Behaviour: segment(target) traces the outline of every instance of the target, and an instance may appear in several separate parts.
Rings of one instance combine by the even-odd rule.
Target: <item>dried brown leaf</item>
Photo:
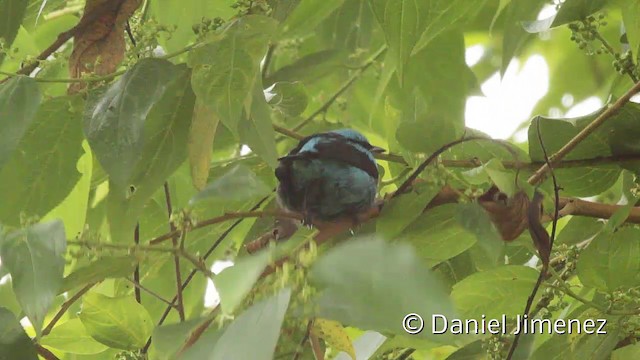
[[[525,192],[521,191],[516,193],[513,197],[509,198],[505,194],[500,192],[496,187],[493,187],[478,199],[480,205],[486,210],[501,236],[504,241],[514,241],[528,226],[528,215],[529,201]]]
[[[74,48],[69,60],[69,73],[71,78],[80,78],[83,74],[106,75],[115,71],[123,59],[125,52],[125,44],[124,33],[127,20],[141,4],[141,0],[87,0],[80,24],[87,24],[74,35]],[[85,88],[86,83],[73,83],[69,89],[69,93],[75,93]]]

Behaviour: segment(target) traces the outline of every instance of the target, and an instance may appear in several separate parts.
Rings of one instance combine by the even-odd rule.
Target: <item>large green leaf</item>
[[[189,84],[190,71],[184,66],[176,67],[174,80],[165,85],[166,90],[156,104],[149,111],[144,128],[143,146],[138,163],[133,170],[130,184],[133,188],[133,193],[129,195],[129,189],[115,187],[110,190],[108,201],[108,213],[112,234],[112,239],[123,241],[123,236],[131,234],[140,213],[149,199],[164,183],[169,176],[174,173],[187,157],[187,146],[189,130],[195,101],[195,96]]]
[[[208,350],[205,356],[197,355],[192,351],[185,352],[183,359],[187,360],[214,359],[257,360],[270,360],[274,358],[274,353],[280,332],[285,313],[288,307],[291,294],[290,288],[285,288],[275,295],[253,305],[234,320],[221,334],[213,346],[209,343],[207,344]]]
[[[34,344],[24,331],[20,323],[12,313],[4,307],[0,307],[0,359],[7,360],[11,359],[32,360],[38,360],[38,358]]]
[[[181,348],[190,335],[193,329],[202,323],[205,320],[201,318],[195,318],[183,322],[156,327],[153,332],[152,338],[153,340],[150,355],[152,359],[166,360],[175,359],[175,355]],[[202,341],[206,338],[203,334]]]
[[[511,60],[531,37],[522,27],[522,21],[535,20],[539,11],[544,5],[548,3],[546,0],[512,0],[509,4],[505,11],[503,31],[504,36],[502,42],[502,54],[501,73],[503,76]]]
[[[132,296],[110,297],[97,293],[89,293],[83,297],[83,306],[79,317],[90,336],[99,342],[113,348],[128,350],[134,350],[144,346],[154,327],[153,321],[144,307],[135,301]]]
[[[301,114],[306,108],[308,104],[308,96],[304,85],[300,82],[277,82],[268,88],[268,92],[264,94],[269,95],[268,104],[279,111],[286,116],[293,117]]]
[[[377,220],[376,225],[376,232],[380,234],[384,239],[390,240],[395,238],[410,224],[420,216],[430,201],[437,195],[440,190],[438,186],[431,184],[423,186],[416,186],[411,192],[395,198],[388,202],[383,208],[381,215]]]
[[[34,122],[22,139],[16,151],[7,164],[0,172],[0,197],[2,201],[0,208],[0,220],[13,225],[19,225],[21,211],[28,215],[44,215],[61,202],[74,187],[80,177],[76,167],[77,162],[83,152],[82,148],[81,109],[82,101],[78,96],[54,98],[46,101],[39,109]]]
[[[559,26],[574,21],[583,19],[604,7],[611,0],[565,0],[555,16],[552,26]]]
[[[39,336],[45,316],[61,286],[65,261],[64,256],[66,245],[66,238],[62,222],[58,221],[36,224],[24,229],[12,232],[5,236],[0,244],[0,257],[4,266],[8,269],[12,277],[14,293],[22,308]]]
[[[92,283],[99,282],[107,278],[115,278],[128,276],[132,273],[136,263],[135,258],[131,256],[120,256],[116,257],[110,256],[106,256],[95,261],[85,266],[80,267],[65,277],[60,292],[62,293],[73,289],[76,287],[86,285]]]
[[[40,344],[44,346],[68,353],[90,355],[101,353],[108,348],[90,337],[80,319],[71,319],[53,328],[51,332],[40,340]]]
[[[271,256],[270,251],[262,251],[261,253],[252,255],[238,260],[233,266],[226,269],[215,277],[214,283],[219,294],[222,311],[231,314],[249,292],[264,270],[271,260]]]
[[[222,203],[235,202],[240,202],[264,196],[271,192],[271,188],[266,185],[252,170],[243,165],[236,165],[223,175],[206,186],[207,187],[193,197],[189,202],[191,206],[195,205],[201,202],[218,202]]]
[[[23,18],[24,17],[29,0],[0,0],[0,42],[3,42],[5,49],[9,49],[15,38]],[[0,65],[4,58],[5,54],[0,51]],[[2,98],[1,94],[0,98]]]
[[[282,37],[292,37],[297,35],[301,35],[307,32],[313,31],[318,25],[333,12],[342,5],[345,0],[328,0],[324,1],[302,0],[300,2],[286,19],[281,26],[283,34]]]
[[[625,288],[634,287],[640,285],[640,244],[635,240],[640,239],[640,230],[632,227],[622,227],[614,232],[609,229],[605,229],[598,234],[581,254],[577,265],[578,275],[583,284],[607,291],[612,291],[621,287]]]
[[[196,96],[215,111],[225,126],[235,134],[241,117],[244,103],[251,96],[260,60],[266,50],[268,41],[275,30],[275,20],[257,15],[244,17],[232,22],[218,38],[204,46],[195,49],[190,53],[189,64],[193,68],[192,81],[192,86]]]
[[[266,102],[262,91],[261,82],[257,80],[254,86],[251,102],[246,109],[247,117],[241,121],[238,127],[241,141],[249,146],[251,150],[261,157],[274,170],[277,166],[277,160],[278,156],[276,148],[275,137],[275,132],[273,128],[271,117],[272,111]]]
[[[0,83],[0,170],[10,158],[12,154],[30,125],[37,112],[41,99],[40,91],[37,84],[34,79],[24,76],[20,76],[10,79],[4,83]],[[10,4],[12,1],[4,1]]]
[[[457,309],[464,318],[471,318],[480,319],[484,314],[487,319],[500,318],[503,314],[507,316],[514,316],[520,313],[536,281],[538,273],[535,269],[528,267],[511,265],[498,267],[471,275],[454,285],[451,295]]]
[[[375,238],[362,238],[350,240],[331,249],[314,264],[311,270],[311,280],[317,285],[320,292],[318,301],[319,311],[318,316],[339,321],[362,329],[401,335],[407,335],[402,326],[402,319],[409,313],[421,314],[424,322],[425,329],[431,329],[431,314],[443,314],[450,317],[453,313],[453,308],[445,291],[436,276],[426,268],[410,246],[406,244],[390,244]],[[447,343],[453,340],[447,336],[430,334],[430,330],[419,334],[433,341]]]
[[[587,159],[615,155],[635,155],[640,154],[640,149],[637,144],[637,139],[640,134],[640,128],[635,120],[640,113],[640,105],[632,103],[628,103],[604,124],[577,145],[564,159],[569,160]],[[541,136],[548,154],[556,152],[586,126],[594,120],[604,109],[600,109],[592,114],[586,116],[570,119],[554,119],[542,117],[537,117],[533,120],[528,132],[529,142],[529,153],[533,161],[544,161],[542,150],[537,131],[537,124],[539,120]],[[555,173],[565,192],[570,195],[577,196],[590,196],[598,194],[612,186],[620,176],[620,167],[616,165],[586,165],[579,168],[556,169]],[[626,168],[637,171],[640,167],[637,162],[625,164]]]
[[[168,61],[149,58],[138,62],[103,93],[90,101],[85,112],[84,131],[93,151],[104,169],[109,175],[112,183],[121,188],[128,186],[136,169],[144,148],[144,129],[145,121],[154,104],[159,101],[176,75],[176,67]]]
[[[345,63],[347,56],[345,51],[334,49],[329,49],[311,53],[295,60],[293,63],[286,65],[269,75],[265,81],[264,85],[270,85],[277,82],[289,82],[300,81],[308,84],[323,78],[335,71],[345,67]]]
[[[465,230],[462,226],[456,219],[458,211],[458,205],[454,204],[447,204],[430,209],[422,214],[405,229],[400,238],[412,244],[416,247],[418,254],[431,266],[460,254],[474,245],[477,241],[476,237],[471,233]]]

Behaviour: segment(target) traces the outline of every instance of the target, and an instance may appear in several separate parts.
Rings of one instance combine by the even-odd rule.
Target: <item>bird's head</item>
[[[385,149],[375,146],[371,145],[368,140],[364,135],[357,131],[349,128],[344,128],[346,129],[341,129],[330,131],[331,132],[342,136],[348,140],[352,142],[360,145],[366,149],[373,153],[382,153],[386,151]]]

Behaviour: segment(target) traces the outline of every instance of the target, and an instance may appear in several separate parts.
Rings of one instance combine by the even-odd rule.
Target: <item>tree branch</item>
[[[593,121],[583,129],[560,149],[555,153],[549,157],[549,163],[542,166],[528,179],[529,184],[535,185],[541,182],[549,170],[551,165],[555,167],[556,163],[562,159],[578,145],[582,141],[619,110],[629,101],[631,97],[640,91],[640,82],[638,82],[621,97],[604,111]]]
[[[61,307],[48,324],[42,331],[42,336],[45,336],[50,333],[54,326],[59,321],[69,308],[95,285],[95,283],[91,283],[86,285],[74,295],[62,304]]]
[[[38,354],[39,355],[46,360],[60,360],[57,356],[47,349],[45,348],[41,345],[37,343],[34,343],[35,347]]]
[[[184,307],[183,303],[182,282],[180,267],[180,259],[178,254],[174,254],[174,261],[175,275],[177,291],[177,301],[176,308],[178,312],[181,323],[185,320]],[[168,215],[168,221],[171,232],[176,232],[177,229],[171,220],[171,216],[173,211],[172,206],[170,192],[168,182],[164,181],[164,189],[166,204]],[[178,240],[177,236],[172,236],[172,244],[174,248],[178,248]]]

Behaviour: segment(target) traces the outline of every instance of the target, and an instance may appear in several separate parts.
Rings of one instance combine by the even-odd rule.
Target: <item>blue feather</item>
[[[372,151],[378,151],[378,148],[372,146],[363,135],[353,129],[342,129],[313,135],[302,140],[288,155],[281,158],[276,174],[279,181],[278,194],[281,205],[289,210],[303,214],[306,222],[310,223],[315,219],[328,221],[347,216],[354,217],[358,214],[367,210],[373,205],[377,190],[378,170]]]

